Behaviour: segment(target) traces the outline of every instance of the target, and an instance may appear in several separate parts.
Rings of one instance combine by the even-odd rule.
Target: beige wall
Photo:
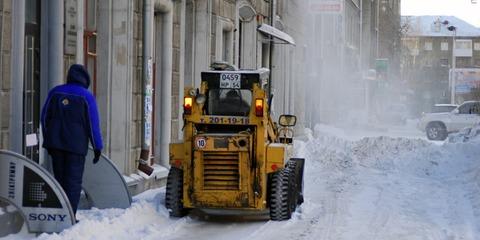
[[[9,121],[11,112],[10,106],[11,98],[11,53],[12,21],[12,0],[0,0],[0,75],[0,149],[9,149],[9,129],[10,125]]]

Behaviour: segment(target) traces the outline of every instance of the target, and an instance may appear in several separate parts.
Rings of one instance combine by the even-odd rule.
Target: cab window
[[[249,115],[252,99],[252,93],[250,90],[240,89],[212,89],[208,91],[208,104],[207,111],[208,115],[236,116],[247,116]]]

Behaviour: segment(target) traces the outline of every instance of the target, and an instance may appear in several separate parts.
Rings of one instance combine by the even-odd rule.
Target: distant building
[[[414,97],[418,107],[417,112],[428,111],[431,106],[436,103],[445,103],[450,102],[449,70],[452,68],[453,60],[453,40],[454,34],[456,39],[455,50],[456,60],[456,64],[455,68],[480,68],[480,29],[473,26],[462,20],[452,16],[402,16],[402,23],[405,33],[402,39],[403,50],[402,69],[403,78],[408,81],[411,88],[415,92]],[[456,32],[447,30],[449,26],[455,26]]]

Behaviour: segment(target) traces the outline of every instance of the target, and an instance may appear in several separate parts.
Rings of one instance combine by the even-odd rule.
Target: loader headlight
[[[192,108],[192,97],[185,97],[184,100],[184,114],[191,114]]]

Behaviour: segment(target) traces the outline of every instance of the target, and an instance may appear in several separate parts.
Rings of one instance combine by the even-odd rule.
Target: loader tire
[[[292,174],[291,169],[287,168],[283,169],[273,174],[270,187],[270,216],[271,220],[278,221],[286,220],[290,219],[293,211],[292,206],[295,204],[292,204],[293,200],[292,198],[293,194]]]
[[[183,171],[180,169],[172,167],[169,172],[167,179],[166,191],[165,200],[165,204],[170,216],[173,217],[181,217],[186,216],[187,212],[183,205]]]
[[[293,177],[296,191],[295,201],[297,205],[301,205],[304,201],[303,188],[304,190],[304,183],[303,179],[304,171],[305,159],[301,158],[291,158],[287,163],[287,167],[289,167],[293,173],[292,176]]]

